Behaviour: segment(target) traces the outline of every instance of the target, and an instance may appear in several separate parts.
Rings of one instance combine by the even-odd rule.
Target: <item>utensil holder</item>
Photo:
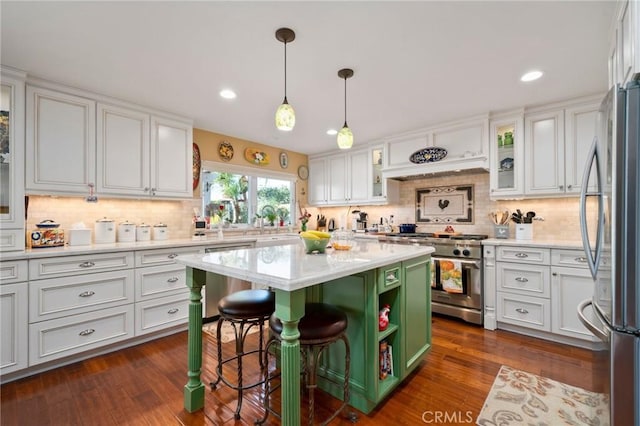
[[[504,239],[508,239],[509,237],[509,225],[495,225],[494,228],[495,238]]]
[[[532,240],[533,234],[533,225],[528,223],[526,224],[516,224],[516,239],[519,240]]]

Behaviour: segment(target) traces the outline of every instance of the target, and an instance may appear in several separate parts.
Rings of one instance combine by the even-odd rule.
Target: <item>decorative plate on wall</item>
[[[411,154],[409,160],[413,163],[420,164],[439,161],[446,157],[447,153],[447,149],[436,147],[430,147],[428,148],[421,149]]]
[[[260,165],[269,165],[269,158],[268,154],[263,151],[256,149],[246,148],[244,154],[247,161],[253,164]]]
[[[288,166],[288,156],[286,152],[281,152],[279,157],[280,165],[281,168],[286,169]]]
[[[298,167],[298,175],[302,180],[306,180],[307,179],[309,175],[309,171],[307,167],[308,166],[302,165]]]
[[[234,153],[234,149],[230,143],[226,141],[222,141],[219,145],[218,151],[220,158],[224,161],[230,161],[233,157]]]
[[[193,142],[193,190],[195,190],[199,184],[201,169],[201,157],[199,148],[197,144]]]

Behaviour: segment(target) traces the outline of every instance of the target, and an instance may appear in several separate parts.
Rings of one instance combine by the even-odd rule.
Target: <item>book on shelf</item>
[[[382,340],[379,344],[379,376],[382,381],[389,375],[393,375],[393,363],[392,346],[388,344],[387,340]]]

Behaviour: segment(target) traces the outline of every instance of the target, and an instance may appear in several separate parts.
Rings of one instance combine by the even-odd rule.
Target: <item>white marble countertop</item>
[[[559,249],[583,249],[582,241],[553,239],[539,239],[527,240],[507,239],[489,238],[481,241],[483,245],[511,246],[530,247],[552,248]]]
[[[293,291],[331,280],[421,256],[430,254],[434,251],[433,247],[389,244],[364,241],[358,241],[350,251],[326,250],[325,254],[306,254],[302,244],[291,244],[260,248],[254,248],[215,252],[202,255],[186,255],[177,257],[176,261],[190,267],[244,280],[287,291]]]
[[[260,240],[272,240],[296,238],[298,234],[280,234],[246,235],[248,236],[238,235],[226,235],[220,240],[213,235],[205,239],[194,239],[190,238],[180,239],[171,239],[159,241],[144,241],[125,243],[121,242],[73,246],[67,245],[59,247],[52,247],[29,249],[23,251],[7,252],[2,252],[0,256],[3,261],[8,260],[20,260],[62,256],[71,255],[82,255],[114,252],[169,248],[188,247],[192,246],[217,247],[232,244],[244,243],[252,244]]]

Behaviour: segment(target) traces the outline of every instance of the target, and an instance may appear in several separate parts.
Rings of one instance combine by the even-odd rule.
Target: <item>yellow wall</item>
[[[193,132],[194,143],[198,145],[201,155],[202,160],[238,165],[248,167],[246,166],[275,171],[289,173],[297,176],[298,167],[302,165],[307,165],[308,161],[307,155],[291,151],[284,150],[267,145],[199,129],[194,129]],[[244,155],[247,148],[259,150],[266,153],[269,159],[269,164],[261,166],[256,165],[246,160]],[[233,158],[229,161],[223,161],[218,152],[219,144],[224,141],[230,143],[233,148],[234,152]],[[301,205],[306,205],[307,181],[298,179],[296,186],[296,198]],[[288,155],[288,165],[285,169],[280,166],[280,153],[284,151]],[[194,192],[194,197],[199,197],[200,191],[199,186]]]

